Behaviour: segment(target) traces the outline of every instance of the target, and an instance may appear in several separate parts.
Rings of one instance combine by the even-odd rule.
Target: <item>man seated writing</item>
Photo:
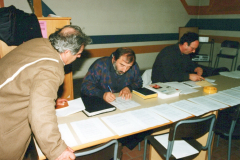
[[[97,60],[91,65],[82,83],[81,90],[81,95],[96,96],[103,98],[105,101],[110,102],[114,101],[116,98],[114,94],[119,92],[119,96],[126,99],[130,99],[132,96],[131,90],[142,87],[142,81],[139,68],[137,63],[135,54],[133,50],[129,48],[119,48],[109,57],[104,57]]]
[[[165,82],[178,81],[180,82],[189,80],[196,81],[205,80],[202,76],[203,72],[203,69],[195,64],[191,59],[189,54],[194,53],[198,47],[199,43],[199,35],[190,31],[182,36],[179,43],[169,46],[165,47],[158,55],[153,65],[152,70],[152,76],[151,78],[153,83],[160,82]]]

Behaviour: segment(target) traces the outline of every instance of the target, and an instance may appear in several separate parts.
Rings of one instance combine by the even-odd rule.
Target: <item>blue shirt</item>
[[[82,83],[81,88],[81,94],[83,95],[96,96],[103,98],[104,93],[106,92],[110,92],[109,86],[110,87],[113,93],[117,93],[121,91],[124,87],[128,87],[131,91],[138,88],[142,87],[142,79],[141,77],[139,68],[137,63],[135,62],[131,68],[126,72],[122,75],[117,75],[113,67],[112,60],[112,56],[108,57],[104,57],[96,60],[90,67]]]

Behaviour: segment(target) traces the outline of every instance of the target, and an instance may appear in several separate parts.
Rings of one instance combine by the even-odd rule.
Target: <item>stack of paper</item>
[[[67,145],[67,146],[72,147],[77,146],[77,143],[70,130],[67,125],[68,124],[59,124],[58,127],[61,134],[62,141],[63,139]]]
[[[213,111],[213,110],[217,110],[223,108],[229,107],[228,105],[218,102],[212,99],[208,98],[205,96],[202,96],[198,97],[187,99],[195,103],[197,103],[201,105],[205,105],[204,106],[209,108],[209,109]]]
[[[220,75],[233,78],[239,79],[240,77],[240,71],[232,71],[230,72],[219,72]]]
[[[139,123],[136,123],[133,117],[128,115],[127,113],[119,113],[121,114],[110,115],[112,116],[101,117],[102,120],[114,131],[120,136],[123,135],[128,134],[139,131],[144,129],[144,126]]]
[[[145,86],[145,87],[155,92],[157,92],[159,98],[163,99],[179,96],[179,95],[181,91],[182,90],[180,90],[169,85],[166,85],[166,83],[162,83],[158,82],[159,83],[155,83]]]
[[[171,86],[180,90],[181,90],[180,94],[188,94],[196,92],[197,92],[199,91],[195,89],[190,87],[190,86],[187,85],[182,83],[176,82],[168,82],[164,84]]]
[[[165,118],[172,121],[173,122],[189,117],[193,116],[192,115],[188,113],[174,107],[168,104],[164,104],[160,105],[148,108],[150,109],[154,112],[155,112]]]
[[[73,122],[71,124],[74,130],[82,143],[86,143],[91,142],[105,138],[110,137],[115,135],[105,126],[103,122],[101,122],[99,118],[90,118],[86,120],[84,120]]]
[[[68,102],[69,107],[68,105],[68,107],[60,108],[61,109],[56,109],[56,115],[59,117],[67,116],[71,114],[73,114],[77,112],[81,111],[85,109],[85,107],[83,103],[81,98],[79,98],[69,101]]]
[[[180,83],[188,86],[189,87],[194,88],[198,88],[202,86],[196,84],[196,82],[192,81],[183,81],[185,82],[180,82]]]
[[[174,103],[169,104],[177,108],[189,113],[194,115],[197,116],[204,114],[210,111],[211,110],[206,107],[199,104],[194,103],[186,100],[182,100]]]
[[[229,95],[236,98],[240,98],[240,92],[233,89],[226,89],[228,90],[219,91],[219,93],[221,93]]]
[[[140,109],[133,111],[126,112],[130,115],[129,116],[135,117],[133,118],[136,120],[136,124],[137,123],[141,122],[139,123],[145,127],[143,128],[147,128],[159,125],[166,123],[170,123],[168,122],[170,121],[164,118],[147,108],[143,108],[145,109]]]
[[[140,104],[130,99],[122,99],[122,97],[118,97],[115,99],[116,100],[110,103],[111,104],[121,110],[123,110],[130,109],[136,107],[141,106]]]
[[[240,104],[240,99],[235,98],[230,96],[231,95],[225,94],[224,94],[220,92],[221,93],[212,94],[205,96],[208,98],[209,98],[213,99],[222,103],[224,103],[228,105],[233,106]]]

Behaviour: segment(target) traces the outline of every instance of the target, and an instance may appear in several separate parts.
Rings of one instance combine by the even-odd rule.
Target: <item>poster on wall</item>
[[[43,38],[48,38],[47,35],[47,28],[46,21],[39,21],[40,26],[41,30],[41,31]]]

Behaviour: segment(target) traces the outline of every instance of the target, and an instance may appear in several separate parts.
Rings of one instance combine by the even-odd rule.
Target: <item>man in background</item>
[[[132,90],[138,88],[142,87],[142,81],[139,68],[137,63],[135,54],[133,50],[129,48],[119,48],[109,57],[104,57],[97,60],[91,65],[82,83],[81,88],[81,94],[91,96],[97,96],[104,99],[107,102],[113,102],[116,98],[114,94],[119,92],[119,96],[129,100],[132,96]]]
[[[72,149],[65,144],[61,137],[58,127],[57,118],[55,114],[55,101],[57,98],[57,93],[59,86],[63,83],[64,77],[64,65],[72,63],[76,58],[80,58],[82,52],[85,46],[91,42],[91,39],[83,33],[80,27],[76,26],[68,25],[50,35],[49,39],[38,38],[27,41],[9,53],[0,60],[0,145],[0,159],[23,159],[25,153],[31,139],[32,132],[40,148],[49,160],[76,159]]]
[[[194,53],[196,53],[195,52],[199,45],[199,35],[195,33],[191,32],[189,32],[184,34],[181,38],[179,43],[169,46],[165,47],[158,55],[153,65],[152,70],[152,76],[151,78],[153,83],[160,82],[185,81],[189,80],[196,81],[205,80],[202,76],[204,70],[193,62],[192,61],[189,54]]]

